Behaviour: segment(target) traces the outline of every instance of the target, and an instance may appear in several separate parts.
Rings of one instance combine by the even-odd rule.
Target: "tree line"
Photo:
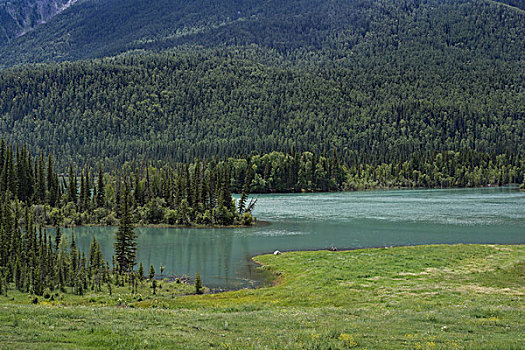
[[[116,225],[122,220],[123,196],[131,214],[131,222],[138,225],[159,224],[190,226],[198,225],[207,226],[250,225],[254,222],[252,213],[256,200],[248,194],[266,193],[360,190],[379,188],[439,188],[518,184],[524,181],[525,157],[511,153],[500,154],[479,152],[471,150],[413,153],[409,159],[383,163],[344,162],[335,150],[329,154],[298,150],[291,148],[286,152],[274,152],[263,154],[253,154],[243,157],[199,159],[186,163],[144,162],[127,162],[119,169],[105,171],[101,164],[94,168],[87,165],[70,164],[67,171],[60,173],[55,170],[55,159],[50,155],[32,155],[27,146],[14,147],[1,140],[0,145],[0,192],[7,198],[33,209],[36,222],[41,225]],[[232,199],[232,192],[240,194],[238,201]]]
[[[203,162],[199,160],[193,163],[180,163],[172,166],[168,165],[158,168],[148,165],[133,167],[127,166],[117,173],[104,173],[101,165],[94,172],[88,166],[80,167],[70,164],[67,174],[59,174],[55,171],[53,157],[41,154],[33,158],[26,145],[15,149],[2,140],[0,144],[0,161],[3,165],[0,174],[0,191],[8,198],[34,208],[36,217],[39,223],[45,225],[72,225],[95,224],[115,225],[122,217],[122,198],[127,190],[131,193],[126,203],[133,214],[133,221],[141,224],[212,225],[220,226],[252,224],[252,211],[255,202],[246,202],[249,187],[245,185],[242,197],[237,206],[232,198],[230,167],[228,162]],[[250,181],[251,172],[247,171],[244,181]]]

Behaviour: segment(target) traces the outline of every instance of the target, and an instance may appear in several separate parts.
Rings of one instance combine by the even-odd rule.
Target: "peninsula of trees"
[[[249,186],[245,186],[238,204],[232,199],[229,162],[203,162],[199,160],[191,164],[166,165],[162,167],[144,166],[131,169],[127,166],[115,173],[104,173],[100,165],[95,171],[89,168],[70,165],[66,174],[58,174],[54,168],[52,155],[45,157],[43,153],[33,158],[25,145],[15,149],[2,141],[0,145],[0,162],[3,166],[0,172],[0,193],[3,200],[19,208],[30,207],[34,213],[35,221],[40,225],[84,225],[91,224],[116,225],[122,218],[123,202],[127,205],[132,216],[130,220],[137,224],[164,224],[190,226],[198,225],[215,226],[250,225],[254,222],[251,214],[255,201],[247,202]],[[245,182],[250,183],[251,171],[245,173]],[[123,199],[127,190],[130,194],[125,201]]]
[[[335,150],[328,155],[291,149],[287,152],[273,152],[266,154],[253,154],[244,158],[198,159],[190,163],[172,163],[156,162],[126,163],[118,169],[71,164],[61,171],[55,171],[55,159],[50,155],[32,155],[27,146],[15,147],[0,141],[0,198],[21,211],[27,207],[34,213],[35,223],[42,226],[105,225],[118,225],[122,218],[124,192],[129,191],[126,202],[132,223],[138,225],[223,226],[254,224],[252,213],[256,199],[247,197],[249,193],[263,193],[360,190],[382,188],[438,188],[520,184],[524,182],[525,158],[512,153],[496,154],[477,152],[471,150],[415,153],[407,160],[394,162],[362,163],[358,159],[342,161]],[[240,194],[238,201],[232,200],[232,192]]]

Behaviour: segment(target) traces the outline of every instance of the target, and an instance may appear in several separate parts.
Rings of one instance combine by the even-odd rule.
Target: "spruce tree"
[[[144,278],[144,268],[141,260],[138,271],[138,275],[141,282]]]
[[[77,202],[77,181],[75,173],[74,173],[72,164],[70,164],[69,171],[69,183],[68,187],[67,198],[68,202],[72,202],[76,204]]]
[[[79,195],[79,199],[78,203],[79,211],[81,212],[85,211],[86,207],[85,206],[86,192],[85,179],[84,174],[81,173],[80,177],[81,177],[80,191]]]
[[[153,265],[150,265],[149,273],[148,277],[150,280],[154,278],[155,274],[155,269]]]
[[[58,191],[57,185],[55,182],[55,176],[53,168],[53,164],[51,155],[48,156],[47,173],[47,186],[48,190],[47,192],[48,196],[47,200],[48,202],[51,206],[55,206],[57,201],[58,195],[57,191]]]
[[[61,229],[59,225],[56,226],[55,241],[55,249],[58,250],[60,242],[61,242]]]
[[[196,273],[195,284],[195,294],[203,294],[202,283],[201,277],[199,272]]]
[[[75,240],[74,233],[72,233],[72,240],[70,248],[70,252],[71,260],[70,258],[71,264],[71,270],[70,274],[71,278],[71,281],[75,281],[78,271],[78,256],[76,248],[76,244]]]
[[[131,272],[135,263],[137,243],[136,242],[136,235],[133,229],[132,219],[129,204],[129,188],[127,182],[125,182],[121,203],[122,212],[119,227],[116,233],[116,239],[114,244],[115,248],[115,256],[119,266],[119,273],[122,274],[126,272]]]
[[[98,208],[102,208],[105,207],[105,194],[104,181],[102,169],[102,165],[100,164],[99,163],[98,176],[97,188],[96,199],[96,204]]]
[[[91,190],[90,176],[89,171],[89,169],[86,165],[85,169],[84,180],[84,191],[82,199],[83,203],[83,207],[85,211],[89,211],[90,210]]]
[[[224,204],[228,209],[232,209],[233,203],[232,205],[231,188],[231,180],[229,170],[229,164],[225,163],[224,171],[223,188],[223,196]]]
[[[248,197],[249,189],[251,182],[252,174],[253,170],[250,163],[250,161],[248,158],[247,165],[247,169],[244,182],[242,189],[242,192],[241,197],[239,201],[238,210],[241,215],[245,212],[246,201]]]

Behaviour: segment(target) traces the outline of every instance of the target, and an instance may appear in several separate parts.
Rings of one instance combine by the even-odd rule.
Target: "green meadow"
[[[161,281],[153,296],[150,282],[144,281],[133,295],[128,287],[114,288],[110,296],[106,288],[100,293],[88,292],[82,296],[47,291],[45,297],[38,297],[37,304],[34,296],[10,290],[7,296],[0,296],[0,348],[30,349],[84,348],[143,349],[210,349],[355,349],[399,348],[422,349],[523,349],[525,329],[525,245],[429,245],[424,246],[338,251],[310,251],[258,256],[254,259],[275,276],[274,286],[215,294],[191,295],[195,289],[189,284]]]

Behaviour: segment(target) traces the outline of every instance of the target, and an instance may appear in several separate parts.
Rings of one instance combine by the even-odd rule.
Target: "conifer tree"
[[[89,211],[90,210],[91,190],[90,176],[89,171],[89,169],[86,165],[85,169],[84,180],[84,191],[82,199],[83,203],[83,207],[85,211]]]
[[[141,282],[143,280],[144,276],[144,268],[142,262],[141,260],[138,271],[138,276]]]
[[[85,179],[84,174],[81,173],[80,175],[81,179],[80,189],[78,205],[80,213],[81,212],[82,212],[86,209],[85,206],[86,192]]]
[[[70,255],[68,251],[68,246],[67,239],[64,235],[60,241],[58,249],[57,258],[57,266],[58,270],[57,277],[57,284],[62,291],[66,285],[69,284],[69,281],[71,261]]]
[[[250,161],[248,158],[247,163],[247,168],[244,183],[242,189],[241,197],[239,201],[238,210],[241,215],[245,212],[246,201],[248,197],[249,189],[251,182],[252,174],[253,170],[250,163]]]
[[[136,253],[136,235],[133,229],[132,219],[129,204],[129,188],[126,180],[124,184],[124,189],[121,201],[122,212],[119,227],[116,233],[115,248],[115,256],[119,266],[119,273],[122,274],[126,272],[131,272],[135,263]]]
[[[35,192],[37,196],[39,203],[45,203],[47,194],[46,191],[46,178],[44,168],[44,154],[42,150],[38,163],[38,184],[36,189],[35,187]]]
[[[200,159],[197,159],[194,169],[193,177],[191,185],[192,199],[193,205],[195,208],[197,204],[201,203],[201,191],[200,193],[201,187],[201,174],[200,176],[201,166]]]
[[[74,233],[72,233],[72,239],[70,248],[70,252],[71,270],[70,275],[73,282],[74,280],[75,282],[78,271],[78,256],[76,248],[76,244],[75,240]]]
[[[203,294],[202,286],[202,282],[201,277],[199,272],[196,273],[195,284],[195,294]]]
[[[59,225],[56,226],[55,237],[55,247],[57,251],[59,247],[59,245],[60,243],[62,238],[61,233],[61,229]]]
[[[48,197],[47,201],[51,206],[55,206],[57,204],[58,194],[58,184],[55,180],[55,174],[53,168],[53,166],[52,157],[50,153],[48,157],[47,172],[47,184],[48,192],[47,190]]]
[[[233,209],[232,208],[231,185],[230,182],[229,163],[225,163],[224,169],[223,190],[224,205],[229,209]]]
[[[72,202],[76,204],[77,202],[77,181],[76,176],[73,170],[73,166],[74,165],[70,164],[69,171],[69,183],[68,187],[67,198],[68,202]]]
[[[150,265],[148,278],[150,279],[150,280],[154,278],[155,274],[155,269],[153,265]]]
[[[105,199],[106,201],[105,194],[105,189],[104,178],[102,170],[102,166],[103,165],[99,164],[98,175],[97,189],[96,198],[96,204],[98,208],[102,208],[105,207]]]

